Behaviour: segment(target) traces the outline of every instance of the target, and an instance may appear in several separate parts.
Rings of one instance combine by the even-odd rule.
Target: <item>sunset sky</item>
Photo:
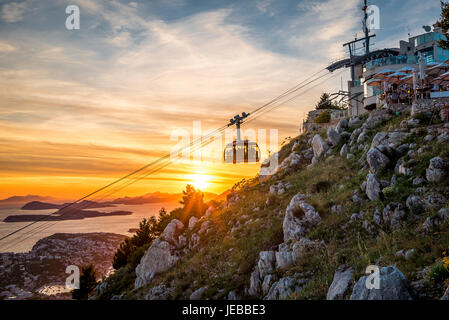
[[[236,114],[254,109],[345,54],[342,44],[361,34],[361,1],[351,0],[295,1],[222,1],[155,0],[151,1],[85,0],[54,1],[45,0],[0,1],[0,199],[15,195],[37,194],[65,198],[77,198],[168,153],[177,142],[169,139],[176,128],[192,131],[193,121],[201,121],[204,131],[220,127]],[[210,163],[174,164],[143,181],[119,192],[117,196],[143,194],[149,192],[179,192],[192,180],[205,191],[221,193],[242,178],[255,176],[259,170],[259,165],[236,166]],[[381,10],[381,30],[377,32],[374,48],[398,46],[398,40],[422,33],[422,26],[436,22],[440,13],[440,0],[397,0],[393,1],[373,1]],[[297,135],[304,113],[312,109],[320,94],[339,90],[343,78],[344,90],[349,76],[347,71],[266,116],[251,123],[249,129],[279,129],[279,145],[285,137]],[[81,12],[81,30],[65,29],[66,5],[78,5]]]

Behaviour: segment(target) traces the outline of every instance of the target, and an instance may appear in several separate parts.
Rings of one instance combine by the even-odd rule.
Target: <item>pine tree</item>
[[[441,29],[441,30],[446,37],[446,41],[445,39],[439,41],[439,45],[441,48],[449,50],[449,3],[441,1],[441,18],[437,23],[437,24]]]
[[[91,264],[82,267],[80,278],[80,288],[72,290],[72,299],[79,300],[87,300],[89,296],[94,290],[97,284],[96,276],[96,272],[93,265]]]

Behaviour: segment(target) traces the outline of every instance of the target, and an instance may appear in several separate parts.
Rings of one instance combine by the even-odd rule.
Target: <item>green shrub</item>
[[[331,111],[329,110],[327,110],[323,112],[314,119],[314,123],[329,123],[331,119]]]
[[[436,283],[442,283],[448,279],[449,277],[449,271],[442,262],[437,262],[439,263],[434,264],[431,268],[428,275],[430,280],[435,282]]]

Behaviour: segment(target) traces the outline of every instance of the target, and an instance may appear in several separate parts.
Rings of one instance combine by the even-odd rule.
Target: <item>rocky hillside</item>
[[[449,147],[449,126],[426,114],[415,114],[412,118],[406,109],[394,113],[385,109],[372,111],[369,116],[341,120],[336,126],[320,132],[309,132],[293,139],[279,151],[280,164],[277,173],[268,178],[256,178],[238,183],[223,203],[209,208],[202,218],[191,217],[187,224],[174,219],[146,251],[135,270],[119,269],[98,287],[95,298],[102,299],[334,299],[431,299],[448,298],[449,262],[445,255],[449,253]],[[371,264],[379,268],[380,289],[368,289],[365,283],[367,279],[366,270]]]

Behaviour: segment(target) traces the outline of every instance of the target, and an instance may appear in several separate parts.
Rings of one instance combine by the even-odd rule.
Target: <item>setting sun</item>
[[[210,182],[212,177],[208,175],[202,174],[194,174],[190,176],[189,177],[189,183],[190,183],[197,189],[199,189],[203,191],[210,185]]]

